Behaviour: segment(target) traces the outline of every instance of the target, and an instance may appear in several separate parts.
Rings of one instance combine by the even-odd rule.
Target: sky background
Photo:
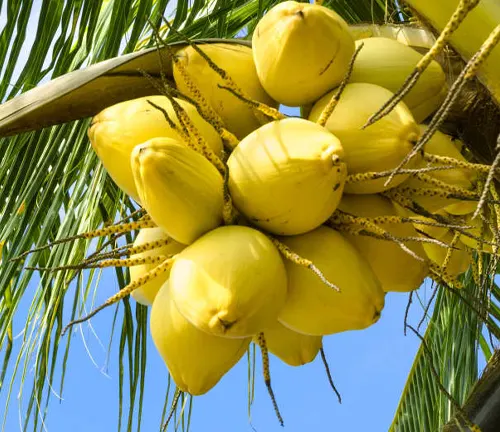
[[[342,395],[342,405],[338,401],[328,383],[323,365],[319,356],[312,363],[296,368],[285,365],[271,354],[271,372],[274,391],[285,422],[285,430],[280,427],[276,418],[262,378],[260,360],[257,356],[255,399],[251,412],[253,427],[260,432],[286,431],[290,432],[343,430],[352,431],[384,431],[389,427],[419,343],[413,334],[403,335],[404,314],[408,298],[408,294],[388,293],[380,322],[365,330],[341,333],[324,338],[324,346],[335,384]],[[62,401],[57,397],[58,387],[54,392],[45,426],[49,432],[116,431],[118,414],[118,339],[116,335],[109,357],[107,351],[113,312],[111,308],[102,312],[90,321],[103,346],[99,342],[87,323],[74,330]],[[194,399],[191,430],[195,432],[220,432],[253,431],[247,412],[248,370],[246,355],[209,393]],[[167,370],[148,336],[147,373],[142,428],[143,432],[158,430],[167,382]],[[21,380],[15,380],[5,431],[22,430],[18,424],[26,408],[25,396],[30,394],[33,370],[27,370],[24,398],[16,399]],[[111,270],[105,270],[95,301],[98,305],[119,288]],[[409,322],[415,326],[421,318],[423,310],[415,300],[409,314]],[[430,282],[418,290],[422,300],[430,296]],[[0,406],[5,406],[6,391],[0,395]],[[22,320],[18,318],[15,332],[21,330]],[[124,411],[128,411],[126,393]],[[73,298],[70,291],[67,298]]]
[[[191,430],[195,432],[239,432],[256,430],[260,432],[285,431],[289,432],[346,430],[351,431],[386,431],[390,425],[419,344],[418,338],[410,333],[404,337],[403,324],[408,294],[389,293],[386,298],[386,305],[379,322],[366,330],[341,333],[324,338],[324,347],[335,383],[342,396],[342,405],[329,386],[321,359],[299,368],[289,367],[271,355],[272,384],[285,424],[285,429],[281,428],[276,418],[262,378],[260,360],[257,356],[255,399],[251,412],[251,424],[247,409],[248,382],[246,356],[206,395],[194,398]],[[72,332],[73,339],[67,366],[64,390],[61,399],[58,394],[59,389],[53,389],[53,396],[44,425],[45,430],[52,432],[114,431],[117,427],[118,409],[118,335],[115,335],[110,354],[107,349],[113,317],[113,308],[101,312],[91,321],[95,334],[87,323]],[[143,431],[158,431],[167,382],[167,370],[149,336],[148,340],[147,371],[142,426]],[[0,430],[8,432],[20,430],[26,407],[26,395],[30,393],[34,372],[32,368],[22,371],[22,363],[11,388],[9,411]],[[104,271],[95,300],[97,305],[118,290],[118,286],[112,268]],[[21,343],[24,316],[29,306],[29,290],[15,323],[16,344]],[[424,310],[415,300],[409,314],[409,322],[416,326]],[[5,387],[0,394],[0,422],[5,412],[5,406],[9,393]],[[429,298],[431,291],[430,281],[418,290],[420,300],[424,301]],[[41,3],[35,0],[33,14],[35,25]],[[5,23],[5,1],[0,14],[0,30]],[[20,376],[26,374],[24,393],[20,393]],[[26,46],[31,45],[35,35],[34,31],[28,33]],[[6,378],[10,378],[14,365],[12,363]],[[124,413],[128,411],[125,394]],[[36,279],[30,289],[36,289]],[[73,298],[70,291],[67,298]]]

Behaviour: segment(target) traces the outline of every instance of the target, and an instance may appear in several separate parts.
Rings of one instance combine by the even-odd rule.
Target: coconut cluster
[[[408,292],[417,289],[427,276],[459,288],[457,277],[471,266],[471,252],[494,252],[496,232],[491,226],[495,209],[486,204],[479,218],[472,218],[484,172],[468,162],[459,141],[438,131],[395,175],[389,174],[403,163],[427,128],[425,123],[444,99],[447,90],[444,71],[433,61],[413,88],[385,117],[366,127],[367,120],[398,90],[422,56],[410,47],[390,39],[374,37],[355,41],[344,19],[324,6],[286,1],[265,13],[253,33],[252,47],[227,43],[190,45],[173,53],[172,64],[175,86],[166,88],[164,94],[131,100],[109,107],[94,117],[89,133],[91,144],[113,181],[144,208],[156,227],[142,228],[133,247],[145,250],[130,257],[141,264],[130,268],[131,281],[146,281],[131,294],[141,304],[151,305],[151,335],[178,388],[194,395],[207,393],[242,356],[252,341],[265,342],[269,351],[291,366],[311,362],[322,348],[322,337],[343,331],[364,329],[379,321],[387,291]],[[302,117],[287,118],[277,110],[279,105],[300,106]],[[147,259],[155,256],[170,263],[159,276],[151,277],[159,263]]]

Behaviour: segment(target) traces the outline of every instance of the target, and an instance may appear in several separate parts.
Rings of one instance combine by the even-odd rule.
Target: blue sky
[[[413,334],[403,335],[404,313],[408,298],[407,294],[389,293],[386,299],[386,306],[378,323],[363,331],[353,331],[325,337],[324,344],[334,381],[342,396],[341,406],[330,388],[319,356],[310,364],[296,368],[285,365],[271,355],[272,384],[285,422],[285,430],[279,426],[262,379],[260,360],[257,364],[256,374],[255,401],[251,409],[253,427],[260,432],[286,431],[295,432],[310,430],[318,432],[336,430],[361,431],[385,431],[390,424],[419,343]],[[118,339],[116,335],[108,361],[107,348],[113,313],[113,309],[106,309],[92,320],[92,326],[103,345],[102,347],[87,324],[74,331],[62,402],[54,395],[45,424],[49,432],[111,431],[117,429],[118,407]],[[194,399],[191,431],[196,432],[221,432],[252,431],[247,412],[247,361],[245,356],[208,394]],[[147,372],[142,431],[158,430],[167,382],[167,370],[148,336]],[[8,432],[19,430],[19,414],[24,415],[25,397],[19,413],[18,391],[19,380],[16,380],[11,403],[4,430]],[[99,285],[96,303],[102,301],[118,288],[112,270],[106,270]],[[415,325],[420,319],[423,310],[415,301],[408,318]],[[419,290],[422,300],[430,295],[430,282]],[[33,372],[29,369],[24,392],[29,394]],[[0,406],[4,406],[6,392],[0,395]],[[19,322],[15,330],[20,331]]]

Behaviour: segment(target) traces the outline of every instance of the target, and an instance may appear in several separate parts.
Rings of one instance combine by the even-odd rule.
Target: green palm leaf
[[[464,404],[478,379],[478,364],[480,351],[487,361],[492,355],[491,338],[498,340],[500,329],[497,324],[498,320],[497,306],[499,289],[488,276],[481,285],[475,283],[471,273],[467,272],[464,278],[464,289],[459,293],[442,286],[436,287],[437,293],[434,309],[424,336],[425,345],[421,345],[415,359],[393,420],[390,431],[399,432],[419,430],[428,431],[438,430],[445,424],[455,417],[462,422],[461,414],[453,405],[449,396],[460,406]],[[489,315],[486,319],[481,311],[481,307],[488,305]],[[439,377],[439,382],[431,369],[435,369]]]
[[[473,311],[455,295],[442,287],[435,287],[438,291],[433,313],[424,336],[425,345],[421,345],[415,359],[390,430],[399,432],[420,430],[425,431],[436,431],[451,418],[454,411],[449,400],[441,390],[431,368],[435,369],[445,390],[461,405],[464,401],[477,378],[477,340],[483,323],[474,311]],[[472,280],[468,279],[465,288],[469,293],[477,289]],[[464,327],[470,330],[464,332]]]

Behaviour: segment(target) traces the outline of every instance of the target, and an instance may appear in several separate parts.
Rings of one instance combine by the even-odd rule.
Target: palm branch
[[[100,273],[92,271],[78,276],[72,285],[67,284],[72,273],[41,274],[21,269],[19,263],[8,260],[35,246],[115,222],[136,210],[135,205],[113,184],[90,149],[86,133],[89,117],[107,105],[154,91],[138,72],[134,59],[143,58],[146,52],[155,55],[150,26],[161,27],[163,15],[191,38],[231,38],[248,35],[264,12],[279,0],[211,0],[179,1],[175,6],[167,0],[91,0],[55,2],[44,0],[39,4],[33,1],[7,3],[7,18],[0,34],[0,101],[9,102],[0,107],[0,146],[2,150],[0,169],[0,241],[4,248],[0,275],[0,346],[4,355],[0,377],[0,391],[7,394],[6,416],[11,397],[20,378],[23,393],[28,393],[24,427],[40,428],[55,387],[62,394],[72,339],[59,337],[64,323],[80,315],[95,298]],[[480,289],[469,274],[465,279],[466,302],[440,286],[421,348],[410,374],[394,419],[393,430],[432,430],[450,420],[456,413],[442,387],[461,405],[478,379],[478,346],[488,359],[492,348],[483,330],[483,322],[487,321],[490,329],[498,329],[500,291]],[[119,343],[120,388],[119,393],[119,430],[123,416],[130,431],[135,414],[141,417],[146,365],[147,309],[126,299],[116,307],[113,319],[109,318],[112,343]],[[328,0],[324,4],[335,9],[351,24],[368,23],[401,23],[409,17],[395,0],[368,0],[356,2]],[[27,267],[47,267],[80,262],[87,250],[100,248],[105,241],[78,240],[30,255],[23,265]],[[479,305],[491,297],[491,316],[485,319],[469,304],[479,299]],[[127,284],[128,272],[115,269],[120,288]],[[27,41],[28,28],[36,27],[36,39]],[[175,44],[177,36],[164,32],[167,41]],[[128,412],[122,416],[122,408],[128,395]],[[29,379],[26,372],[32,366],[35,370],[33,379]],[[453,374],[446,373],[443,360],[453,369]],[[437,369],[439,377],[432,373],[429,362]],[[167,389],[166,407],[173,390]],[[132,235],[127,235],[124,242],[132,242]],[[76,69],[83,73],[66,75]],[[23,337],[13,340],[21,330]]]

